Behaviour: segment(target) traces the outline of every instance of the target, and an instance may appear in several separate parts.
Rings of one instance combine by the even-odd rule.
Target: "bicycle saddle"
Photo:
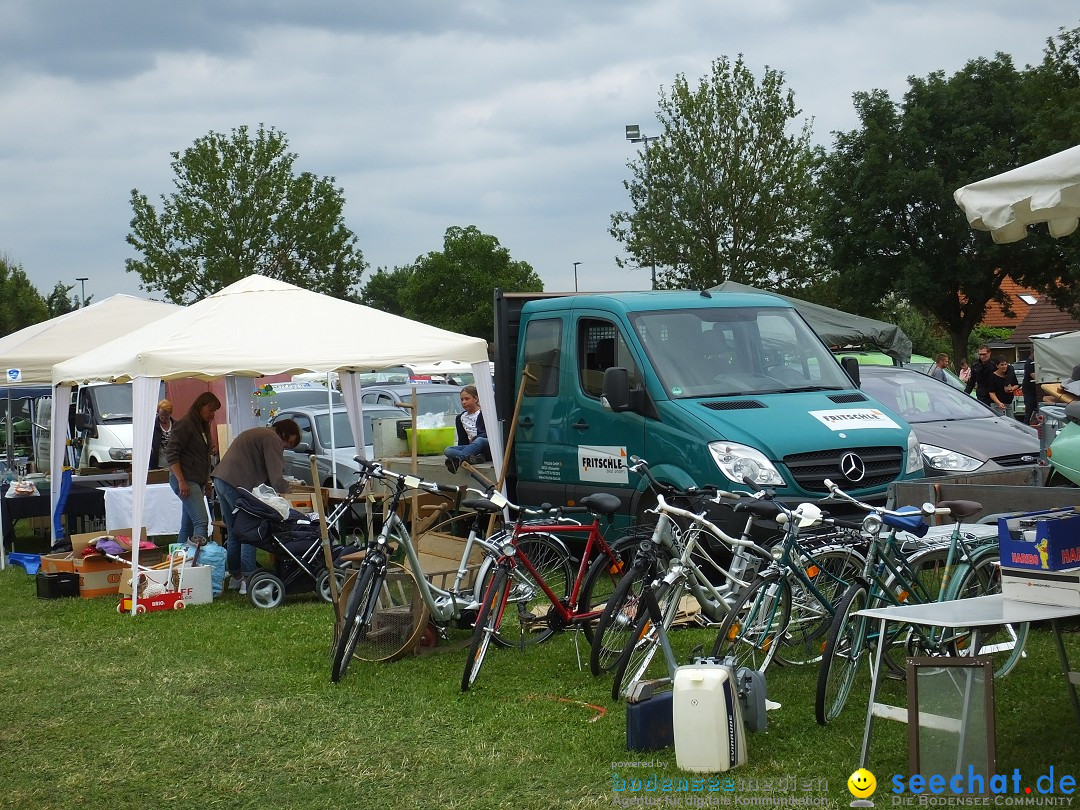
[[[488,499],[480,498],[470,498],[462,501],[461,506],[465,508],[484,513],[493,514],[502,511],[502,508],[498,506]]]
[[[782,510],[780,506],[774,502],[752,498],[745,498],[736,503],[733,507],[735,511],[748,511],[755,517],[765,519],[774,519]]]
[[[964,519],[972,516],[983,510],[982,504],[978,502],[966,500],[953,500],[949,501],[942,501],[937,504],[938,508],[945,508],[949,509],[952,516],[958,519]]]
[[[585,507],[592,512],[609,517],[615,514],[621,508],[621,501],[617,496],[607,493],[595,493],[585,497],[580,500],[580,505]]]

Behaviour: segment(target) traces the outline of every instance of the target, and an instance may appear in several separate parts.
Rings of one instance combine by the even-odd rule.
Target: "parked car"
[[[329,400],[336,406],[342,406],[344,401],[339,390],[330,389],[318,382],[280,382],[266,386],[253,396],[253,406],[259,409],[262,416],[268,425],[281,411],[306,406],[327,405]]]
[[[926,475],[938,475],[1033,465],[1038,463],[1040,444],[1035,430],[1012,419],[997,417],[987,406],[955,389],[913,369],[881,366],[861,366],[861,388],[905,420],[911,425],[922,447]]]
[[[408,422],[410,418],[408,411],[394,407],[364,406],[363,411],[363,425],[366,444],[361,453],[357,448],[344,406],[335,407],[332,416],[329,407],[312,405],[291,408],[280,412],[272,419],[271,425],[284,419],[294,419],[300,427],[302,441],[294,448],[284,450],[285,473],[308,484],[312,484],[309,457],[315,453],[321,486],[346,487],[354,480],[359,469],[354,459],[359,453],[370,459],[373,455],[372,439],[373,433],[372,420],[386,418],[400,418]],[[335,451],[335,473],[331,474],[331,423],[333,427],[333,444]]]
[[[461,386],[433,383],[418,383],[412,384],[378,385],[362,386],[362,399],[365,409],[369,406],[400,407],[411,404],[414,387],[417,395],[418,417],[425,414],[452,413],[457,414],[463,410],[460,401]]]
[[[880,366],[895,366],[895,362],[892,357],[882,352],[854,350],[833,350],[838,360],[847,356],[855,357],[861,367],[869,365]],[[934,359],[920,355],[912,355],[903,367],[927,374],[935,364]],[[944,368],[946,381],[953,387],[963,391],[966,385],[950,368]]]

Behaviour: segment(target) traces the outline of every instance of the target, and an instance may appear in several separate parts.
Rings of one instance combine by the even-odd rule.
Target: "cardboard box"
[[[68,552],[42,555],[41,559],[40,570],[47,574],[69,573],[74,573],[74,557],[72,553]]]
[[[168,469],[152,469],[147,471],[147,477],[146,481],[147,485],[162,484],[167,484],[169,481],[169,475],[170,473]]]
[[[74,572],[79,575],[80,596],[86,598],[114,595],[118,592],[123,574],[131,570],[130,559],[130,552],[120,555],[126,562],[113,560],[97,554],[83,557],[83,552],[90,541],[102,536],[107,535],[114,538],[123,537],[130,538],[131,529],[120,529],[104,532],[91,532],[71,535],[74,563]],[[141,549],[139,557],[140,565],[149,566],[161,561],[163,555],[161,549]],[[130,542],[117,541],[130,548]],[[141,538],[146,539],[145,527]]]
[[[211,578],[211,567],[203,565],[194,566],[184,566],[180,587],[181,598],[186,606],[212,603]],[[159,568],[141,573],[158,583],[166,584],[170,573],[168,568]],[[120,596],[130,596],[132,591],[130,569],[124,572],[120,583],[118,592]],[[168,587],[174,588],[179,569],[174,567],[173,572],[173,585]]]
[[[1039,571],[1009,568],[1002,566],[1001,571],[1002,592],[1005,598],[1020,601],[1080,608],[1080,568],[1057,571]]]
[[[1000,518],[998,522],[1001,565],[1005,567],[1049,571],[1055,571],[1073,568],[1080,566],[1080,515],[1071,508],[1028,513],[1012,518]]]

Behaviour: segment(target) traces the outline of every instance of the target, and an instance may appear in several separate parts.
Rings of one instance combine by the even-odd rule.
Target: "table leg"
[[[1080,699],[1077,694],[1076,681],[1070,667],[1069,660],[1061,636],[1060,628],[1057,619],[1051,619],[1050,622],[1066,682],[1075,715],[1079,723],[1080,721]]]
[[[883,656],[888,619],[880,619],[878,640],[871,672],[871,685],[859,767],[867,768],[874,713],[874,708],[881,670],[883,663]]]

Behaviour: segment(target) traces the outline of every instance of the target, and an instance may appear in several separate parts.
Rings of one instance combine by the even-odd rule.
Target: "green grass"
[[[233,592],[206,606],[133,618],[116,614],[114,599],[37,600],[34,579],[13,567],[0,573],[0,651],[4,696],[0,713],[0,807],[39,808],[190,807],[403,808],[589,808],[614,806],[613,769],[623,776],[676,775],[674,749],[647,753],[625,751],[625,706],[609,700],[610,681],[578,671],[571,633],[528,651],[491,649],[474,690],[458,692],[467,633],[454,631],[454,644],[389,665],[354,661],[340,685],[329,683],[330,606],[294,596],[281,608],[261,613]],[[837,807],[848,806],[846,779],[857,765],[865,707],[865,687],[838,723],[822,729],[812,720],[816,668],[772,669],[769,676],[770,697],[784,705],[771,714],[768,732],[748,735],[749,764],[726,775],[735,780],[762,780],[784,775],[827,780],[828,792],[811,793]],[[1080,725],[1073,719],[1055,650],[1047,629],[1032,631],[1028,656],[1010,677],[998,682],[998,772],[1074,773],[1080,760]],[[907,772],[906,727],[878,720],[870,766],[879,779],[878,807],[888,806],[887,779]],[[783,796],[742,781],[738,796]],[[888,682],[884,699],[903,703],[903,684]],[[631,773],[615,762],[654,762],[656,766]],[[1066,639],[1074,659],[1080,660],[1075,625]],[[607,709],[599,720],[586,703]]]

